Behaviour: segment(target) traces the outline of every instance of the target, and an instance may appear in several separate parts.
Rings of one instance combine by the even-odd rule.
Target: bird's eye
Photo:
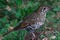
[[[43,10],[47,9],[45,8],[44,6]]]
[[[47,12],[48,8],[47,10],[47,7],[43,7],[42,12]]]

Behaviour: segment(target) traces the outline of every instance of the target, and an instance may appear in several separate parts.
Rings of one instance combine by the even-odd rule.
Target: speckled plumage
[[[43,7],[41,8],[36,12],[31,15],[27,16],[30,18],[26,18],[28,19],[24,22],[31,23],[33,23],[28,25],[30,26],[27,26],[28,31],[30,27],[30,31],[32,32],[37,29],[39,29],[40,26],[44,24],[46,16],[46,14],[49,9],[48,7]],[[45,8],[45,9],[44,10],[44,8]]]
[[[46,14],[49,9],[49,7],[45,6],[41,6],[43,7],[39,7],[39,9],[31,14],[25,17],[22,21],[17,24],[17,26],[10,31],[2,35],[4,36],[13,31],[20,30],[21,29],[25,29],[33,34],[34,37],[33,31],[34,32],[37,28],[38,30],[40,26],[44,24],[46,16]]]

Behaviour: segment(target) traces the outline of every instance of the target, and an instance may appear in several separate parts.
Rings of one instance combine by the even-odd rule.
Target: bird
[[[40,7],[36,9],[38,10],[36,10],[32,13],[29,15],[28,15],[25,17],[24,18],[21,22],[20,20],[19,23],[15,26],[17,27],[13,28],[8,32],[3,34],[2,37],[3,37],[13,31],[22,30],[20,29],[24,30],[22,29],[29,31],[32,35],[33,40],[35,37],[34,31],[39,29],[44,23],[46,19],[46,15],[50,8],[51,7],[45,6],[38,6]]]

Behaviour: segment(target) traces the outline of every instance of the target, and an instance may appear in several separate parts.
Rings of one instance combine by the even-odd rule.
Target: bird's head
[[[41,6],[37,9],[40,9],[36,11],[39,13],[40,13],[44,14],[48,12],[51,8],[50,6]]]
[[[50,7],[46,6],[44,6],[41,8],[41,12],[45,13],[49,12],[47,11],[50,10]]]

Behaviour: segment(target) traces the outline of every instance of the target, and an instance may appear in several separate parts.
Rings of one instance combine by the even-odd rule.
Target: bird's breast
[[[35,24],[31,25],[32,29],[39,29],[37,28],[41,27],[41,25],[45,24],[42,22],[36,22]]]

